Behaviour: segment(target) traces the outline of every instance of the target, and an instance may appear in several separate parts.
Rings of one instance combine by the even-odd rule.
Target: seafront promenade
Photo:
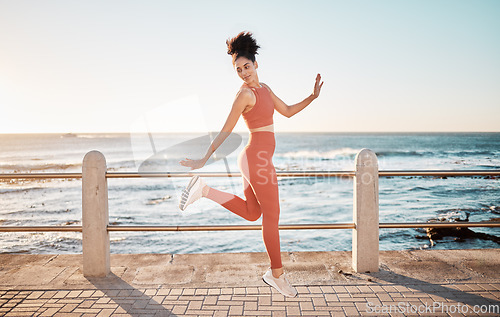
[[[290,281],[297,287],[299,294],[296,298],[285,298],[262,282],[261,276],[267,267],[267,256],[263,253],[205,254],[173,255],[169,254],[111,254],[111,274],[105,278],[85,278],[82,273],[82,255],[56,255],[0,254],[0,315],[11,316],[251,316],[353,316],[362,315],[385,316],[456,316],[499,315],[500,303],[500,249],[480,250],[440,250],[380,251],[380,271],[375,273],[356,273],[352,271],[351,252],[300,252],[282,253]]]

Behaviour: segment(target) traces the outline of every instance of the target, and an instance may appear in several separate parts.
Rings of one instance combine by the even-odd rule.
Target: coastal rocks
[[[161,203],[162,203],[171,199],[172,197],[170,195],[166,195],[166,196],[159,198],[152,199],[148,200],[147,205],[155,205]]]
[[[449,228],[426,228],[426,232],[432,246],[436,245],[436,240],[440,240],[446,237],[455,237],[455,241],[460,242],[466,239],[480,239],[491,240],[500,244],[500,238],[495,236],[483,233],[477,233],[466,227],[453,227]]]
[[[485,179],[495,179],[495,180],[500,178],[500,176],[496,175],[488,175],[483,178]]]
[[[74,220],[69,220],[71,221],[67,221],[62,224],[64,226],[69,226],[77,224],[80,224],[81,222],[82,221]]]
[[[428,238],[432,246],[436,245],[436,240],[440,240],[446,237],[454,237],[454,241],[461,242],[466,240],[464,239],[478,239],[489,240],[500,244],[500,237],[493,235],[474,231],[467,227],[445,227],[441,228],[431,227],[429,228],[425,228],[426,237],[421,236],[417,236],[418,239],[424,239]],[[466,216],[464,220],[458,217],[449,219],[443,218],[435,219],[431,219],[427,222],[434,223],[439,222],[443,223],[456,222],[468,222],[469,220],[470,213],[466,212]],[[500,220],[500,218],[493,218],[488,221],[496,221]]]
[[[500,214],[500,207],[498,206],[489,206],[489,210],[493,213],[498,214]]]

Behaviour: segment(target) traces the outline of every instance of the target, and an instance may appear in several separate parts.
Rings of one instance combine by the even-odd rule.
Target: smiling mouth
[[[246,80],[251,76],[249,75],[245,77],[244,76],[244,80]]]

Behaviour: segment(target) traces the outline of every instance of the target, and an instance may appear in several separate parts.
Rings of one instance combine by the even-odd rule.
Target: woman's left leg
[[[281,254],[280,249],[279,222],[280,211],[279,200],[279,193],[276,172],[271,162],[268,166],[260,166],[258,169],[258,174],[251,183],[262,211],[262,228],[263,240],[271,263],[271,267],[273,270],[282,268]]]
[[[279,227],[280,206],[279,205],[279,193],[276,172],[272,160],[274,149],[274,134],[270,134],[266,132],[262,132],[253,137],[254,142],[250,142],[250,146],[246,150],[246,156],[242,156],[239,165],[242,172],[248,176],[248,180],[257,200],[259,204],[262,215],[262,229],[263,239],[271,264],[271,268],[274,270],[282,268],[280,248]]]

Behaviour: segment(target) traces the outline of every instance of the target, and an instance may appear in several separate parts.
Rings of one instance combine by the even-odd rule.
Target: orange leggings
[[[238,157],[238,165],[243,176],[244,193],[246,201],[235,195],[210,188],[207,195],[208,198],[218,203],[230,211],[249,221],[257,221],[262,214],[262,228],[263,238],[271,264],[271,269],[282,268],[280,249],[279,230],[279,217],[280,211],[278,186],[276,173],[272,161],[275,148],[275,140],[273,132],[263,131],[251,133],[249,141],[247,145]]]

